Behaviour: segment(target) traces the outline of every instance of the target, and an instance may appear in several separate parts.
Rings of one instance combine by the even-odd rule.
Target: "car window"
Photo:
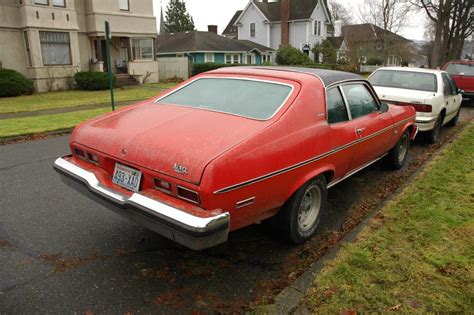
[[[158,100],[156,104],[170,104],[191,107],[232,114],[254,119],[265,120],[269,119],[279,110],[291,93],[292,87],[283,84],[251,80],[227,78],[200,78],[167,96]]]
[[[457,95],[458,93],[458,89],[456,84],[452,77],[448,74],[447,76],[450,83],[453,94],[453,95]]]
[[[408,71],[388,70],[379,70],[374,73],[369,79],[369,80],[373,86],[390,87],[395,88],[415,90],[437,92],[437,79],[435,74],[429,73],[424,73]]]
[[[344,102],[343,98],[338,87],[328,90],[327,95],[327,100],[328,122],[329,124],[347,121],[349,120],[347,109]]]
[[[474,76],[474,63],[472,64],[448,64],[447,68],[446,66],[446,71],[451,75],[459,75],[462,73],[466,76]]]
[[[350,84],[344,85],[342,87],[344,94],[349,106],[351,114],[353,119],[359,117],[366,115],[378,110],[378,105],[376,101],[365,85],[361,84]]]
[[[448,78],[447,74],[443,73],[442,72],[443,86],[443,91],[445,96],[453,95],[453,92],[451,84]]]

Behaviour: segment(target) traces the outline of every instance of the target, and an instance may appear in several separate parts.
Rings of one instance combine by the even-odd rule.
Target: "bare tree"
[[[338,21],[338,20],[342,21],[343,26],[344,25],[348,25],[352,23],[353,19],[351,13],[350,13],[348,8],[339,2],[335,0],[331,0],[329,4],[331,9],[331,13],[333,21]]]
[[[431,55],[431,63],[432,67],[436,67],[440,66],[447,61],[451,59],[457,59],[461,57],[462,49],[465,39],[473,33],[474,17],[474,0],[411,0],[411,3],[426,13],[428,17],[435,25],[435,33]]]
[[[391,42],[395,39],[392,33],[397,34],[407,25],[408,17],[414,9],[411,3],[404,0],[364,0],[364,6],[359,6],[359,13],[360,19],[364,22],[373,24],[384,30],[383,35],[381,33],[384,64],[386,63],[389,51],[389,47],[395,44]]]

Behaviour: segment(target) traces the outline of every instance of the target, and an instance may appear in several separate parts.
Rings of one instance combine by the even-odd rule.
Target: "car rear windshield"
[[[447,72],[451,75],[459,75],[462,73],[466,76],[474,76],[474,63],[472,64],[449,64],[446,69]]]
[[[427,73],[423,73],[407,71],[387,70],[381,70],[375,72],[369,79],[370,83],[374,86],[388,87],[404,89],[416,90],[433,92],[437,92],[437,80],[435,74]]]
[[[224,78],[201,78],[189,84],[167,96],[158,100],[157,104],[171,104],[209,110],[231,114],[259,120],[266,120],[271,118],[285,102],[292,90],[292,87],[283,84],[242,79]]]

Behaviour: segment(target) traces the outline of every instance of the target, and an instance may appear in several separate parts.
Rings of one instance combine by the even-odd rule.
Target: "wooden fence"
[[[190,67],[188,57],[167,57],[165,58],[158,58],[159,80],[164,81],[170,78],[176,77],[181,78],[185,80],[189,78],[189,71]]]

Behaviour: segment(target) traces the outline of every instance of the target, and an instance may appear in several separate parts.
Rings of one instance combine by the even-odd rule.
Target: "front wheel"
[[[395,147],[390,150],[385,160],[386,166],[393,169],[398,169],[402,168],[405,163],[407,158],[410,141],[410,137],[409,130],[405,130],[400,139],[395,146]]]
[[[289,240],[296,244],[300,244],[306,241],[312,237],[316,230],[320,221],[321,216],[326,207],[327,193],[327,184],[324,176],[319,176],[307,183],[296,192],[285,204],[281,210],[282,219],[285,235]]]

